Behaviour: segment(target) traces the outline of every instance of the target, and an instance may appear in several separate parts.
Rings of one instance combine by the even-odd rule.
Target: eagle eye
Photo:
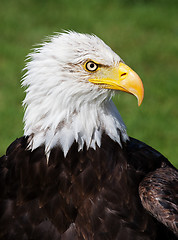
[[[91,72],[93,72],[97,70],[98,68],[98,64],[96,64],[96,63],[92,61],[88,61],[85,65],[86,69],[87,70]]]

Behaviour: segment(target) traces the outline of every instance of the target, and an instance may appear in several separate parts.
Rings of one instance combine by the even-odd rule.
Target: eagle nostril
[[[122,76],[121,77],[126,75],[128,73],[124,73],[120,75]]]

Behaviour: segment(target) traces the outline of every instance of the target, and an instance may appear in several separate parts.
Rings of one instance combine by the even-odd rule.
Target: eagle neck
[[[121,145],[121,141],[127,141],[128,137],[126,132],[126,128],[119,113],[112,100],[108,100],[99,105],[93,104],[91,103],[87,105],[83,104],[81,108],[77,111],[74,109],[70,111],[66,110],[65,115],[63,112],[63,118],[61,118],[57,125],[51,124],[56,122],[57,117],[56,115],[50,116],[50,121],[48,121],[47,116],[40,120],[40,127],[38,122],[35,123],[39,126],[38,127],[31,129],[31,134],[25,134],[30,135],[28,147],[31,151],[42,145],[44,145],[46,154],[49,155],[52,149],[57,146],[60,146],[64,153],[64,156],[66,156],[70,148],[74,142],[78,142],[78,151],[82,150],[85,144],[87,148],[91,148],[96,149],[97,145],[99,148],[101,145],[102,134],[104,133],[110,137],[113,141],[117,142]],[[50,122],[48,126],[46,126],[46,122]]]

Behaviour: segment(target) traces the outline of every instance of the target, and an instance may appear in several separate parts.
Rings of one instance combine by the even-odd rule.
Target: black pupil
[[[91,63],[90,66],[90,68],[94,68],[95,67],[94,63]]]

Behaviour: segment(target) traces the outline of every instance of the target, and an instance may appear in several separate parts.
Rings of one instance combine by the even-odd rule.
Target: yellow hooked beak
[[[129,67],[123,63],[121,61],[118,66],[107,68],[101,68],[96,72],[95,72],[93,76],[94,78],[89,79],[89,81],[95,84],[100,85],[104,88],[118,90],[126,92],[132,94],[136,96],[138,100],[138,105],[140,106],[142,102],[144,95],[144,91],[143,84],[139,76]]]

